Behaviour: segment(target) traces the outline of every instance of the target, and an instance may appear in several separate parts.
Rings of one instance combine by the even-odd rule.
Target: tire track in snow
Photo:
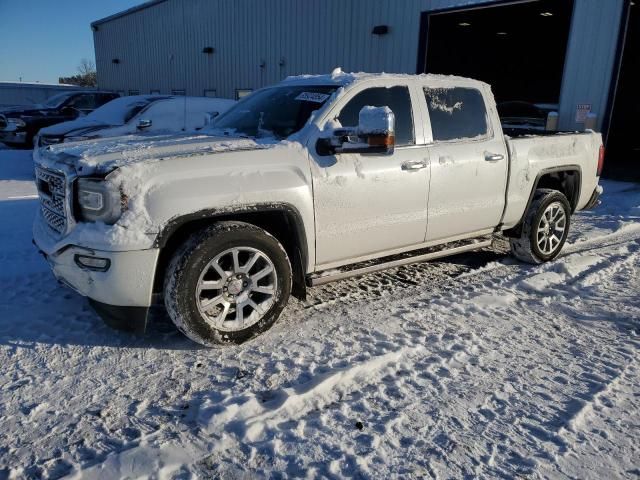
[[[243,438],[222,438],[220,444],[224,449],[230,444],[238,445],[244,441],[250,444],[257,441],[264,435],[264,431],[265,426],[255,422],[256,416],[246,413],[253,408],[259,408],[260,404],[257,396],[254,396],[253,402],[246,404],[246,410],[236,410],[244,413],[239,414],[244,420],[234,423],[239,432],[245,430],[241,437],[246,436]],[[535,463],[527,464],[522,455],[516,451],[509,451],[512,453],[505,453],[504,449],[497,448],[494,440],[489,441],[491,446],[487,448],[487,465],[491,471],[499,471],[492,469],[491,465],[504,464],[505,460],[505,455],[512,455],[516,462],[521,462],[525,465],[530,465],[523,471],[528,472],[538,464]],[[501,284],[505,280],[505,274],[507,278],[513,276],[520,278],[522,275],[522,270],[531,268],[532,267],[517,266],[499,263],[497,266],[489,266],[492,275],[487,281],[495,288]],[[465,285],[469,287],[475,288],[479,286],[482,287],[483,282],[487,282],[486,275],[482,275],[489,272],[480,271],[476,273],[474,272],[467,273],[463,278],[458,280],[454,279],[449,279],[448,284],[459,286]],[[448,369],[446,369],[446,362],[442,361],[442,367],[432,363],[427,365],[424,374],[428,374],[431,381],[439,383],[444,379],[445,381],[444,386],[449,381],[446,376],[448,373]],[[546,442],[552,439],[553,432],[537,427],[533,423],[529,424],[523,423],[520,425],[527,430],[535,437],[539,438],[539,441]],[[444,459],[450,454],[448,445],[454,445],[439,433],[433,436],[433,443],[440,452]],[[409,298],[424,295],[424,286],[404,286],[398,287],[405,291]],[[427,297],[432,299],[442,296],[448,287],[441,284]],[[492,414],[490,409],[485,409],[484,414],[489,416],[494,415],[494,420],[498,420],[503,416],[508,414],[508,410],[503,410],[501,414]],[[490,431],[502,428],[504,431],[504,424],[500,423],[493,427],[490,426],[492,422],[491,421],[484,426],[484,431]],[[271,394],[275,396],[266,402],[279,402],[284,395],[282,390]],[[348,298],[335,300],[324,306],[325,307],[330,305],[335,306],[336,301],[338,303],[353,300]],[[372,299],[375,303],[384,302],[385,298],[379,295],[375,295]],[[149,453],[149,446],[144,446],[144,458],[150,458],[154,456]],[[503,401],[494,395],[490,397],[492,403],[497,401],[499,405]],[[127,457],[133,459],[137,457],[133,452],[127,451]],[[552,441],[563,450],[562,443],[556,439]],[[161,444],[164,449],[169,448],[169,452],[178,447],[169,447],[165,444]],[[326,309],[321,306],[313,309],[319,313]],[[353,287],[352,282],[346,282],[350,284],[345,287],[350,291]],[[588,268],[579,272],[574,270],[573,274],[583,274]],[[438,387],[441,394],[446,392],[446,388]],[[423,264],[423,268],[433,267],[433,264]],[[301,388],[299,383],[294,383],[294,389]],[[228,405],[232,409],[241,407],[233,404]],[[445,300],[442,304],[443,307],[449,304],[449,300]],[[608,239],[600,239],[599,246]],[[545,268],[545,266],[533,268],[540,270]],[[111,464],[114,460],[107,460],[107,464]],[[511,287],[517,287],[517,280]],[[437,425],[434,425],[432,429],[437,430]],[[364,295],[364,299],[369,299],[368,295]],[[370,281],[375,284],[375,278]],[[455,463],[452,459],[448,459],[448,461]],[[168,468],[164,463],[162,468]],[[595,242],[591,242],[590,246],[593,246]],[[595,249],[591,253],[598,253]],[[229,437],[228,432],[223,435]],[[598,248],[607,248],[605,245]],[[256,426],[254,430],[251,429],[252,426]],[[272,423],[269,428],[274,428]],[[232,426],[235,420],[231,420]],[[179,454],[176,458],[182,458]],[[518,271],[513,273],[514,268]],[[496,277],[494,274],[501,273]],[[334,470],[337,472],[336,468],[334,464]],[[392,283],[391,288],[395,287]],[[361,296],[360,301],[364,300]],[[510,303],[507,301],[506,306]],[[440,369],[445,366],[444,370]],[[496,273],[496,269],[500,271]],[[217,424],[222,426],[222,423]],[[376,274],[378,277],[380,274]],[[503,285],[505,288],[507,285]],[[273,423],[277,424],[277,421]]]
[[[409,360],[425,351],[424,346],[419,345],[415,347],[406,347],[371,359],[359,364],[318,375],[311,381],[278,391],[269,393],[267,398],[259,395],[238,399],[233,397],[222,405],[222,412],[219,405],[202,405],[199,420],[209,434],[231,430],[248,441],[254,442],[265,437],[265,430],[276,429],[279,423],[298,419],[313,410],[320,410],[331,403],[339,400],[353,391],[378,382],[385,376],[397,372],[397,363],[405,360]]]
[[[337,304],[352,302],[375,300],[391,295],[402,289],[404,294],[411,295],[421,291],[428,286],[438,291],[455,286],[481,281],[488,273],[503,274],[514,273],[518,276],[525,269],[535,268],[517,262],[508,256],[508,240],[498,235],[492,248],[439,261],[421,263],[363,276],[309,289],[308,293],[311,298],[304,303],[296,302],[285,310],[283,315],[303,309],[324,309],[333,307]],[[640,224],[626,224],[618,230],[608,234],[566,245],[557,262],[568,256],[599,250],[640,240]],[[486,263],[476,258],[481,256],[487,259]],[[541,265],[549,265],[554,268],[555,263]],[[412,281],[403,281],[408,277]],[[473,264],[475,268],[466,265]]]
[[[574,285],[574,289],[578,294],[580,288],[593,276],[613,275],[626,265],[633,266],[635,263],[637,269],[638,262],[636,245],[637,241],[636,229],[632,229],[634,234],[624,239],[629,242],[629,249],[621,248],[617,255],[608,255],[606,250],[609,246],[608,239],[603,237],[599,242],[591,242],[599,246],[588,253],[596,257],[586,261],[562,266],[565,270],[566,275],[562,276],[553,284],[549,283],[547,287],[566,286],[567,279]],[[514,422],[528,430],[531,435],[543,443],[548,443],[555,446],[549,452],[554,459],[553,452],[557,447],[557,452],[564,453],[571,447],[552,424],[550,429],[523,422],[514,417]],[[509,291],[519,287],[522,282],[522,273],[515,273],[502,278],[493,278],[484,284],[490,285],[490,289],[504,298],[504,294],[500,291],[505,288]],[[588,363],[587,371],[596,371],[604,369],[605,373],[600,379],[601,384],[600,388],[605,388],[609,381],[608,376],[615,375],[616,370],[607,366],[608,362],[600,365]],[[499,298],[494,298],[494,304],[499,306],[498,311],[509,305],[518,296],[511,296],[502,304]],[[583,255],[581,250],[576,249],[576,253],[564,257],[558,262],[571,261]],[[568,413],[570,419],[573,415],[572,410],[576,408],[576,403],[567,397]],[[532,272],[543,271],[548,268],[558,268],[552,265],[529,268]],[[435,303],[445,308],[450,306],[450,301],[436,299]],[[487,466],[495,462],[496,453],[492,447]],[[516,452],[512,452],[517,460],[527,466],[527,463],[524,458]],[[530,320],[537,323],[538,312],[532,311]],[[613,349],[610,355],[626,355],[621,351]],[[502,424],[500,432],[510,431],[508,425]],[[528,464],[534,469],[541,463],[539,461]],[[543,317],[540,319],[540,325],[544,324],[547,319]],[[497,418],[495,414],[489,411],[487,416]],[[464,313],[467,307],[463,306],[459,313]],[[523,306],[521,300],[517,300],[520,308]],[[598,379],[594,375],[590,380]],[[607,297],[609,303],[612,297]],[[560,418],[564,418],[560,411]],[[430,304],[434,304],[433,298]]]
[[[213,394],[230,383],[223,380],[233,366],[250,371],[254,378],[245,377],[233,393],[264,391],[274,386],[276,392],[312,381],[305,373],[315,375],[316,361],[339,365],[356,362],[364,350],[375,349],[377,354],[403,343],[411,345],[412,337],[424,335],[424,329],[439,331],[444,327],[438,323],[440,318],[450,320],[457,301],[489,302],[496,291],[502,292],[490,311],[495,317],[492,322],[501,322],[519,306],[517,295],[514,303],[500,287],[507,278],[525,277],[544,270],[513,263],[506,259],[479,270],[455,264],[423,264],[416,268],[405,268],[403,274],[410,280],[413,272],[427,272],[415,282],[400,282],[391,271],[371,277],[360,294],[361,279],[337,283],[326,304],[310,309],[293,311],[285,316],[283,324],[265,336],[233,351],[182,352],[174,357],[163,352],[167,346],[155,331],[149,340],[138,341],[104,328],[94,315],[74,296],[54,286],[49,276],[23,275],[17,280],[3,282],[5,305],[12,309],[10,315],[18,320],[21,313],[44,303],[52,307],[50,316],[43,317],[40,324],[33,325],[37,331],[27,343],[19,341],[9,348],[14,352],[10,365],[16,365],[11,378],[17,389],[30,389],[28,396],[37,396],[37,389],[17,382],[31,375],[36,383],[47,377],[54,394],[72,401],[47,400],[51,406],[67,403],[65,415],[59,415],[58,421],[46,420],[47,412],[34,405],[32,415],[18,428],[24,441],[16,450],[26,452],[14,457],[15,465],[32,463],[26,453],[29,448],[37,458],[48,463],[40,465],[42,476],[56,472],[54,449],[62,449],[66,458],[79,463],[102,461],[106,453],[124,449],[134,445],[164,448],[171,437],[177,434],[189,444],[198,445],[189,433],[176,433],[184,430],[185,424],[171,418],[158,426],[158,417],[180,410],[182,404],[189,404],[194,390],[206,388]],[[447,362],[444,352],[433,352],[430,360],[412,362],[398,370],[399,379],[384,392],[375,391],[370,384],[364,392],[356,391],[340,406],[350,414],[368,415],[374,425],[379,420],[387,429],[384,434],[362,433],[371,437],[370,446],[363,450],[351,441],[332,471],[346,475],[355,472],[340,464],[344,461],[354,462],[363,457],[375,459],[374,449],[382,450],[388,457],[390,468],[403,462],[393,456],[395,450],[411,461],[416,468],[447,476],[447,472],[455,471],[461,474],[468,469],[468,458],[460,450],[472,447],[473,458],[478,459],[484,472],[513,476],[516,467],[510,466],[508,458],[516,459],[525,473],[536,470],[525,462],[526,451],[508,443],[528,437],[506,421],[517,419],[518,414],[536,409],[535,403],[505,404],[513,396],[523,395],[523,386],[508,377],[522,374],[520,370],[492,371],[490,346],[497,350],[518,351],[522,346],[506,335],[502,344],[488,343],[472,361]],[[479,378],[491,374],[496,382],[512,385],[515,392],[496,390],[487,396],[487,415],[495,415],[482,430],[480,416],[470,416],[470,425],[483,433],[473,442],[462,433],[467,427],[456,424],[455,418],[465,420],[465,410],[450,411],[448,405],[454,405],[475,390],[482,391],[483,385],[475,385],[467,380],[465,369]],[[580,248],[569,255],[605,255],[611,246],[624,246],[627,240],[637,242],[637,237],[632,230],[622,232],[628,237],[613,234],[578,244]],[[628,270],[638,263],[636,258],[623,259],[624,251],[615,257],[610,257],[611,269],[600,268],[583,272],[579,283],[590,282],[589,275],[606,280],[609,275],[629,275]],[[582,371],[571,365],[572,356],[564,356],[562,370],[550,373],[550,377],[566,377],[568,388],[552,381],[550,385],[587,395],[589,391],[578,390],[585,384],[579,377]],[[336,435],[345,435],[337,410],[330,404],[318,423],[313,411],[299,421],[299,428],[323,428],[322,422],[329,421]],[[384,404],[398,385],[406,385],[406,394],[437,406],[431,406],[435,422],[424,421],[424,405]],[[97,377],[92,387],[82,389],[83,369],[68,370],[67,365],[75,365],[75,357],[85,358],[88,369],[97,368],[101,375],[113,371],[115,376],[110,379]],[[361,310],[375,312],[375,318],[388,311],[387,323],[395,314],[403,317],[404,337],[386,325],[377,325],[356,314]],[[227,461],[236,452],[247,452],[247,462],[256,462],[261,443],[239,446],[236,440],[226,438],[234,449],[220,455],[219,459]],[[528,423],[545,434],[553,431],[560,423],[544,425],[548,418],[566,418],[565,414],[547,409]],[[604,351],[605,358],[594,358],[588,369],[597,371],[602,380],[592,380],[603,385],[615,371],[603,371],[603,362],[615,362],[620,360]],[[90,405],[111,403],[104,411],[105,417],[90,415],[89,424],[81,411],[88,407],[83,398],[89,391],[96,394]],[[127,404],[139,404],[137,399],[153,398],[153,403],[161,406],[156,415],[149,412],[154,407],[144,408],[131,419],[127,413]],[[553,334],[555,325],[538,312],[531,311],[530,319],[542,335]],[[74,446],[88,430],[93,433],[86,443],[94,442],[99,451],[91,460],[87,460],[81,446]],[[460,321],[452,321],[452,346],[460,343],[461,336],[476,326]],[[562,345],[570,345],[582,336],[577,327],[562,325]],[[127,439],[121,432],[143,420],[147,426],[139,440]],[[501,358],[501,363],[526,365],[533,359],[521,352],[519,357]],[[198,381],[194,365],[201,360],[212,373]],[[589,329],[592,342],[605,344],[606,333]],[[422,456],[435,456],[434,465],[421,464],[415,452],[416,447]],[[616,297],[615,285],[621,285],[620,281],[611,281],[611,296],[593,299],[604,302]],[[56,384],[60,367],[74,381]],[[285,358],[288,352],[305,354],[298,364]],[[363,324],[338,327],[342,315],[347,323],[355,320]],[[462,309],[459,317],[473,317],[476,313]],[[487,332],[475,330],[482,342],[487,342]],[[434,338],[434,345],[444,346],[449,340]],[[173,335],[167,345],[183,344]],[[293,448],[285,436],[279,440],[288,448]],[[594,316],[600,313],[585,310],[581,316]],[[490,331],[492,324],[480,321],[479,325]],[[279,349],[278,342],[292,344],[290,348]],[[517,328],[524,328],[517,319],[509,319]],[[306,350],[297,350],[298,335]],[[328,436],[321,438],[329,445],[336,440]],[[541,358],[531,365],[544,364],[549,359]],[[263,371],[254,371],[260,362],[265,362]],[[74,344],[80,336],[90,343]],[[508,436],[504,442],[498,441],[500,432]],[[274,458],[283,458],[274,445]],[[141,368],[146,362],[153,364],[153,369]],[[547,452],[558,452],[557,447],[550,445]],[[434,308],[438,315],[422,314]],[[313,329],[313,334],[303,335],[305,328]],[[375,409],[367,410],[367,403],[375,403]],[[605,288],[602,283],[592,282],[594,287]],[[413,432],[412,425],[419,425],[422,430]],[[180,369],[176,362],[194,369]],[[332,306],[331,319],[326,315],[328,308]],[[531,338],[530,343],[534,345],[542,340]],[[15,441],[11,440],[10,452],[14,451]],[[159,391],[155,384],[161,384],[165,392]],[[58,439],[69,437],[68,445]],[[31,420],[46,421],[38,426]],[[517,294],[519,286],[516,281],[513,288]],[[577,315],[563,307],[560,311]],[[186,388],[188,383],[196,384],[190,390]],[[533,368],[536,376],[544,374]],[[539,403],[554,401],[542,398]],[[433,451],[428,451],[426,445],[432,445]],[[439,394],[443,403],[436,403]],[[585,307],[577,302],[576,309]],[[562,398],[564,406],[570,400]],[[48,425],[53,426],[50,432],[46,431]],[[452,280],[449,275],[460,275]],[[415,374],[404,371],[415,369]],[[392,410],[402,405],[401,411]],[[253,468],[260,464],[248,463]],[[122,399],[122,393],[131,397]],[[71,298],[65,302],[63,295]],[[141,420],[136,415],[146,415]],[[523,334],[514,330],[513,335]],[[48,351],[52,345],[54,354]],[[303,437],[295,438],[302,443]],[[621,270],[615,266],[622,263]]]
[[[348,395],[355,390],[380,382],[382,378],[397,371],[399,363],[409,360],[424,353],[424,346],[419,345],[414,347],[405,347],[352,366],[318,375],[309,382],[261,395],[235,397],[231,392],[220,392],[230,399],[221,404],[214,401],[205,403],[201,406],[198,421],[211,440],[191,442],[186,438],[154,446],[148,443],[154,435],[146,437],[143,444],[109,456],[100,464],[74,472],[69,478],[88,480],[97,480],[138,476],[153,471],[171,472],[185,464],[201,462],[228,447],[229,443],[263,441],[267,435],[280,428],[280,424],[296,420],[315,410],[320,410]],[[229,434],[236,438],[228,439]]]

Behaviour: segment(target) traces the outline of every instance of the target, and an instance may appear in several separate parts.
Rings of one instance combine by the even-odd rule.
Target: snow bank
[[[306,384],[298,386],[294,389],[286,389],[276,392],[271,392],[268,399],[259,396],[231,398],[227,404],[221,405],[217,402],[205,402],[201,408],[199,416],[199,424],[210,433],[218,433],[224,431],[232,431],[251,442],[264,440],[270,429],[274,429],[283,422],[298,419],[315,410],[319,410],[364,386],[378,383],[383,376],[394,374],[397,369],[398,362],[408,360],[424,351],[424,347],[419,345],[415,347],[406,347],[371,359],[365,362],[322,374]]]

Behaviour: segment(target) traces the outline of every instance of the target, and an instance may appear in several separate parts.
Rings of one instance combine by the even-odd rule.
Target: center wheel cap
[[[243,281],[240,279],[237,279],[230,281],[227,287],[227,291],[232,295],[237,295],[241,292],[243,291]]]

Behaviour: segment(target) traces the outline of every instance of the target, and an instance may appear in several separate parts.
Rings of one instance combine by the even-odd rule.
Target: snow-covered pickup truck
[[[603,159],[602,137],[594,132],[508,138],[504,136],[489,85],[469,79],[427,75],[347,74],[337,70],[330,75],[293,77],[245,98],[216,120],[209,134],[119,138],[56,145],[41,149],[36,158],[36,174],[41,207],[34,225],[34,238],[59,280],[87,297],[109,324],[142,331],[152,302],[162,297],[172,321],[189,337],[199,343],[241,342],[271,327],[292,295],[304,298],[306,287],[401,265],[487,247],[497,231],[510,238],[514,256],[528,262],[547,262],[558,255],[566,239],[572,213],[595,205],[601,192],[598,182]]]

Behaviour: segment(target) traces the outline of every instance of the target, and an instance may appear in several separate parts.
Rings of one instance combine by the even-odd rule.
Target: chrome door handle
[[[414,171],[423,169],[427,167],[427,163],[424,161],[407,161],[402,164],[401,168],[405,171]]]
[[[491,162],[495,162],[503,160],[505,158],[503,154],[499,154],[491,153],[487,152],[486,154],[485,152],[485,161]]]

